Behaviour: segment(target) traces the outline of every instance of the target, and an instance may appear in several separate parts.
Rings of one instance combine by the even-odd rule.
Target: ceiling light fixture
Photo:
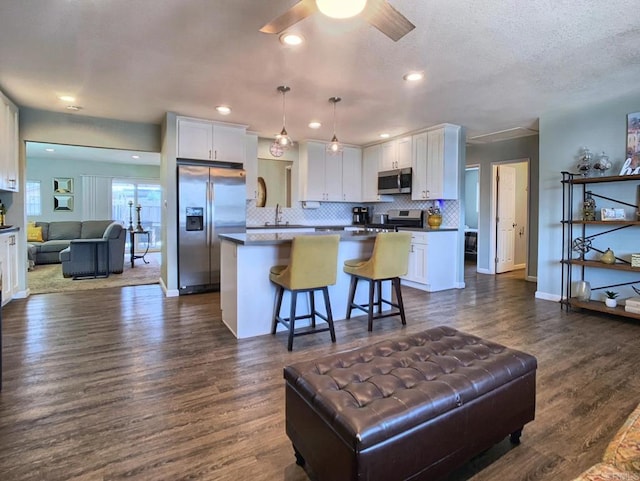
[[[73,111],[78,111],[82,109],[82,107],[80,106],[73,105],[69,105],[65,108],[68,110]]]
[[[299,45],[303,43],[304,39],[301,35],[292,33],[284,33],[286,34],[282,34],[279,38],[281,43],[286,45],[295,46]]]
[[[132,158],[134,159],[138,159],[141,157],[138,155],[132,155]]]
[[[219,113],[223,115],[229,115],[231,112],[231,108],[227,106],[223,105],[219,105],[221,106],[217,106],[216,109],[218,112]]]
[[[328,154],[335,155],[341,153],[343,149],[342,144],[338,140],[336,134],[336,104],[341,101],[341,97],[331,97],[328,101],[333,103],[333,136],[330,143],[327,146],[326,150]]]
[[[282,150],[288,150],[292,146],[293,142],[289,136],[286,130],[286,106],[285,99],[286,93],[290,91],[290,87],[286,86],[280,86],[276,89],[282,93],[283,124],[283,127],[280,133],[276,137],[274,142],[278,144]]]
[[[320,128],[322,124],[318,121],[313,121],[308,124],[308,127],[314,129],[318,129]]]
[[[46,148],[45,151],[49,152],[53,152],[56,150],[52,148]]]
[[[421,72],[412,72],[405,74],[403,77],[404,80],[412,82],[421,80],[424,78],[424,74]]]
[[[380,136],[378,137],[385,139],[390,137],[390,134],[388,133],[382,133],[378,135]]]
[[[367,0],[353,0],[349,1],[341,0],[316,0],[317,7],[323,14],[331,18],[342,19],[353,17],[361,13],[366,6]]]
[[[59,100],[67,102],[75,102],[75,97],[67,95],[58,96]]]

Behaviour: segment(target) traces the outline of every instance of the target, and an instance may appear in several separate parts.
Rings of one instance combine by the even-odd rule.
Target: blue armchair
[[[126,236],[127,231],[116,221],[107,226],[102,237],[95,239],[81,239],[71,240],[69,247],[61,251],[59,255],[62,266],[62,270],[64,278],[75,277],[93,276],[97,270],[98,274],[113,273],[122,273],[124,265],[124,255]],[[106,265],[107,253],[109,261],[108,270]],[[97,264],[95,259],[96,251],[98,255]]]

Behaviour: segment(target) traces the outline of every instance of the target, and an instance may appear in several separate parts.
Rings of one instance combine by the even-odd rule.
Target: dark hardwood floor
[[[496,276],[478,275],[469,269],[466,289],[432,293],[403,288],[409,324],[404,329],[394,317],[376,321],[373,333],[367,333],[365,317],[336,323],[338,343],[331,345],[328,333],[296,338],[293,353],[287,352],[285,334],[237,341],[221,322],[218,293],[164,298],[158,285],[36,295],[26,300],[15,300],[3,309],[4,339],[4,381],[0,401],[0,477],[3,481],[186,480],[274,480],[303,481],[310,478],[297,464],[284,429],[284,383],[281,370],[286,364],[368,344],[382,339],[445,324],[534,354],[539,361],[536,420],[525,427],[521,445],[513,448],[505,441],[467,464],[450,477],[449,481],[474,480],[569,480],[600,459],[609,440],[640,400],[640,378],[636,372],[640,341],[640,325],[628,320],[591,313],[564,313],[556,303],[534,299],[535,284],[523,281],[521,272]]]

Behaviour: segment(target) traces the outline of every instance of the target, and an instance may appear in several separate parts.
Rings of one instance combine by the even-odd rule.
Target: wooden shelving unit
[[[585,220],[573,218],[577,200],[583,202],[588,194],[620,204],[634,207],[638,211],[638,205],[621,200],[609,198],[586,190],[586,185],[619,182],[640,182],[640,175],[591,177],[584,177],[567,172],[562,172],[563,198],[563,217],[561,222],[563,229],[562,277],[563,299],[562,305],[568,310],[572,308],[586,309],[640,320],[640,314],[626,312],[624,306],[609,308],[602,302],[590,300],[585,302],[571,296],[572,283],[577,280],[583,280],[588,281],[588,269],[605,269],[626,272],[637,272],[640,276],[640,267],[632,267],[630,263],[624,259],[619,259],[613,264],[606,264],[599,261],[585,259],[585,252],[575,252],[574,247],[574,241],[579,239],[584,242],[590,242],[597,237],[610,234],[620,230],[640,226],[640,220]],[[640,283],[640,277],[632,281],[623,280],[610,286],[603,286],[591,288],[595,290]],[[581,186],[581,196],[575,196],[574,192],[575,186]],[[591,227],[600,227],[593,234],[587,230]],[[579,276],[573,271],[579,270]],[[602,229],[603,226],[611,229]]]

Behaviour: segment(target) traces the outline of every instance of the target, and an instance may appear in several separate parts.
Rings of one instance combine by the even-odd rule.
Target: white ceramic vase
[[[617,301],[616,299],[606,298],[605,301],[606,306],[612,308],[616,307],[617,305]]]

